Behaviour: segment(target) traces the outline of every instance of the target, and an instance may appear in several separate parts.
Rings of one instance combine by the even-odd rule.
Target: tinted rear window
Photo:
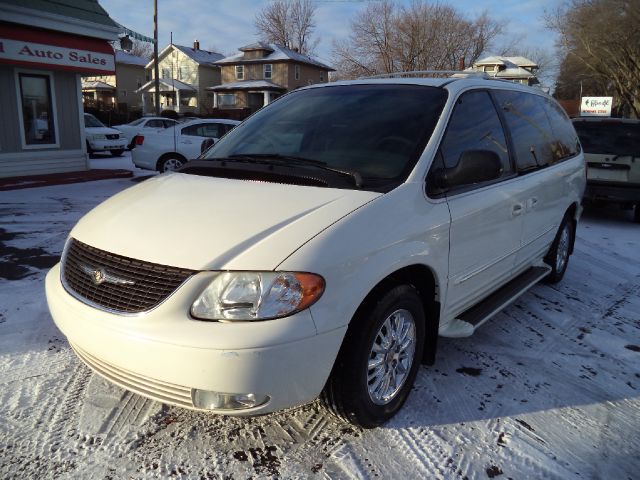
[[[619,122],[602,121],[604,122],[578,121],[573,123],[583,147],[585,153],[599,154],[640,156],[640,124],[630,124]]]

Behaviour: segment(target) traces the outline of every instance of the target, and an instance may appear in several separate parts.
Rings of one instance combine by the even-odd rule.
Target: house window
[[[294,76],[295,80],[299,80],[300,78],[300,65],[297,65],[297,63],[294,67]]]
[[[242,65],[238,65],[236,66],[235,67],[235,71],[236,79],[239,80],[243,80],[244,78],[244,66]]]
[[[137,80],[137,88],[141,88],[142,84],[142,81],[140,77],[138,77]]]
[[[51,76],[44,74],[19,73],[19,99],[21,107],[24,146],[57,145],[56,132],[53,110],[53,101],[51,83]]]
[[[163,68],[162,70],[162,74],[161,78],[164,79],[170,79],[171,77],[171,72],[169,68]]]
[[[325,77],[324,72],[320,72],[320,82],[324,82],[325,81]]]
[[[263,69],[264,79],[271,79],[272,77],[272,64],[265,64],[264,66],[263,64]]]
[[[189,75],[188,68],[188,67],[183,65],[184,66],[180,66],[178,70],[178,79],[184,81],[185,79],[186,81]]]
[[[221,106],[235,106],[236,104],[236,95],[234,94],[218,94],[218,105]]]

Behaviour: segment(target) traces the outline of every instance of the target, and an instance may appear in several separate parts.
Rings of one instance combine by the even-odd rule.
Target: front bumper
[[[66,336],[80,358],[95,371],[109,380],[127,389],[161,402],[197,410],[191,399],[192,389],[234,394],[253,393],[270,397],[266,404],[240,410],[208,410],[231,415],[249,415],[262,414],[310,402],[319,395],[328,377],[347,327],[318,335],[309,310],[282,319],[260,322],[223,323],[198,321],[190,318],[187,312],[194,293],[208,281],[205,274],[200,274],[188,281],[165,302],[150,312],[141,315],[125,316],[100,311],[77,300],[66,291],[60,282],[60,269],[58,264],[46,276],[46,290],[48,305],[55,323]]]
[[[87,140],[90,148],[94,151],[126,150],[127,146],[127,140],[122,135],[121,138],[116,140],[107,140],[109,139],[101,140],[93,140],[89,139]]]

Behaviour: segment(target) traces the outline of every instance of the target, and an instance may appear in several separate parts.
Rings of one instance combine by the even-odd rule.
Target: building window
[[[19,73],[19,90],[25,146],[56,145],[56,130],[53,111],[53,100],[50,75],[42,74]]]
[[[137,88],[141,88],[142,84],[142,81],[140,77],[138,77],[137,80]]]
[[[263,64],[263,69],[264,79],[271,79],[272,77],[272,64],[265,64],[264,66]]]
[[[162,68],[162,73],[161,78],[164,79],[170,79],[171,77],[171,72],[169,68]]]
[[[244,66],[242,65],[238,65],[236,66],[235,67],[235,71],[236,79],[239,80],[243,80],[244,78]]]
[[[325,77],[324,72],[321,72],[320,75],[320,82],[324,82],[325,81]]]
[[[235,106],[236,104],[236,95],[234,94],[218,94],[218,105],[221,106]]]
[[[294,67],[294,76],[295,80],[299,80],[300,78],[300,65],[296,64]]]

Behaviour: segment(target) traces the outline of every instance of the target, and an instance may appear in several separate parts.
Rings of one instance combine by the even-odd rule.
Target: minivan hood
[[[198,176],[179,173],[171,173],[155,177],[116,195],[98,206],[81,219],[71,232],[71,236],[87,244],[106,251],[141,260],[195,270],[272,270],[295,250],[330,225],[351,212],[381,195],[375,192],[290,185]]]

